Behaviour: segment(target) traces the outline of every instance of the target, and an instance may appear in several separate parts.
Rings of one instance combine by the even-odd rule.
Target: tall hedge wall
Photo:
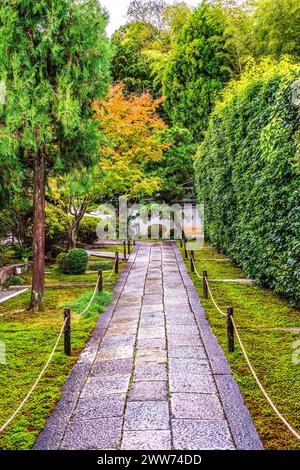
[[[209,240],[241,265],[249,277],[291,299],[300,301],[300,105],[297,99],[297,80],[300,80],[300,66],[292,65],[287,61],[276,64],[266,61],[257,66],[248,70],[239,82],[232,82],[225,91],[223,100],[218,105],[213,115],[204,141],[200,147],[195,161],[196,187],[199,202],[205,203],[206,233]]]

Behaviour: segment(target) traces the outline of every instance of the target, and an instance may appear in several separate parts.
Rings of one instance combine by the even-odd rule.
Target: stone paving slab
[[[149,381],[147,382],[143,381],[138,382],[134,382],[129,396],[129,401],[167,401],[167,381]]]
[[[166,431],[157,430],[153,431],[124,431],[121,449],[124,450],[172,450],[171,438],[170,430]]]
[[[222,406],[219,399],[216,394],[186,393],[185,394],[179,393],[173,393],[171,396],[171,403],[172,417],[177,418],[211,420],[224,420],[224,416]]]
[[[262,449],[261,443],[223,352],[207,321],[197,293],[176,244],[167,242],[137,244],[115,286],[112,305],[99,318],[96,329],[63,388],[62,397],[36,442],[35,449],[104,449],[143,450]]]
[[[76,421],[71,423],[68,427],[61,446],[61,449],[68,450],[88,450],[109,449],[118,448],[120,440],[120,436],[123,422],[122,418],[104,418],[100,419],[96,419],[83,421]]]
[[[221,421],[202,420],[188,419],[172,419],[173,439],[173,444],[175,449],[180,450],[232,450],[236,448],[231,437],[229,427],[225,420]]]
[[[145,401],[143,402],[128,402],[125,415],[124,426],[124,430],[147,430],[151,429],[156,430],[169,430],[169,406],[167,401]]]

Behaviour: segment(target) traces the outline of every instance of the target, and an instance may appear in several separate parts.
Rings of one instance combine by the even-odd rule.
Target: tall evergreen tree
[[[33,251],[34,255],[31,308],[35,310],[43,308],[44,287],[45,215],[45,187],[48,175],[82,165],[87,165],[98,157],[99,145],[99,134],[91,106],[92,102],[106,94],[109,77],[109,43],[104,33],[107,22],[107,16],[100,6],[98,0],[2,0],[0,8],[0,80],[6,84],[6,101],[0,108],[0,165],[7,165],[7,174],[11,165],[31,175],[34,197]],[[6,185],[8,177],[1,184]]]
[[[217,95],[231,75],[231,63],[229,53],[226,46],[225,25],[226,20],[222,10],[219,6],[209,5],[205,0],[188,19],[176,43],[166,70],[164,82],[164,94],[166,98],[165,106],[168,114],[174,125],[188,128],[196,140],[200,140],[207,126],[208,118]]]

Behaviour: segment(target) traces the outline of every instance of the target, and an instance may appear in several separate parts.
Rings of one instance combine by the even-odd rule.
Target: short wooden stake
[[[207,271],[203,271],[203,297],[204,299],[208,299],[208,295],[207,280],[207,275],[208,275]]]
[[[117,250],[115,253],[115,267],[114,271],[116,275],[117,274],[119,273],[119,254]]]
[[[234,310],[232,306],[229,306],[227,309],[227,327],[228,347],[228,351],[231,353],[233,353],[235,349],[234,344],[234,329],[232,319]]]
[[[185,258],[188,259],[188,254],[185,240],[184,243],[184,250]]]
[[[71,311],[70,307],[66,307],[65,309],[64,307],[64,319],[65,323],[64,328],[64,351],[66,355],[70,356],[71,354]]]
[[[194,251],[191,251],[190,254],[191,272],[195,272],[194,259]]]
[[[98,272],[98,292],[102,292],[103,290],[103,273],[101,269]]]
[[[124,260],[125,262],[127,258],[126,251],[126,243],[127,242],[123,241],[123,250]]]
[[[128,242],[128,256],[130,256],[131,252],[131,241],[129,237]]]

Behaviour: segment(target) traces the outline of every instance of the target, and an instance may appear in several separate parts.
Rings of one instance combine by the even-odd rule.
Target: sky
[[[105,7],[109,11],[110,15],[110,23],[107,29],[109,36],[111,36],[115,30],[119,28],[122,25],[126,23],[126,12],[131,0],[99,0],[101,5]],[[195,6],[199,4],[201,0],[187,0],[186,3],[192,6]],[[176,0],[168,0],[167,3],[170,4],[176,3]]]

